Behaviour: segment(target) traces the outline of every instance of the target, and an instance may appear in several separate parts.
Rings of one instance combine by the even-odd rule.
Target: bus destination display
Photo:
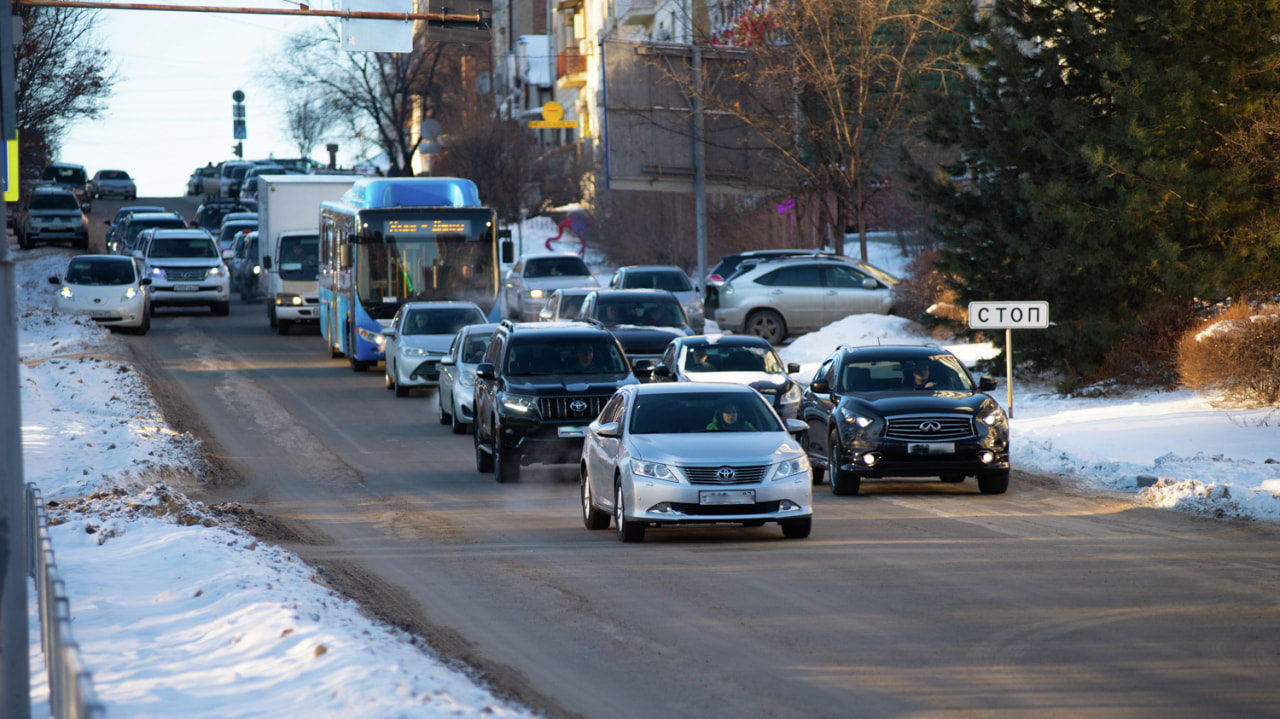
[[[414,236],[423,236],[441,234],[460,234],[470,236],[471,221],[463,219],[432,219],[428,220],[387,220],[385,231],[388,234]]]

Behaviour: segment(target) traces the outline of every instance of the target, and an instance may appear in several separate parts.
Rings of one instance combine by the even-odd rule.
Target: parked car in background
[[[720,288],[719,305],[715,312],[715,320],[722,330],[760,336],[776,346],[792,335],[814,330],[850,315],[864,313],[889,314],[893,306],[893,292],[891,286],[850,263],[835,259],[809,257],[766,261],[737,274]]]
[[[112,219],[103,221],[108,227],[105,237],[107,252],[113,254],[121,254],[121,248],[117,235],[123,224],[124,218],[136,212],[167,212],[165,207],[154,205],[127,205],[119,208]]]
[[[31,189],[16,208],[13,220],[15,232],[21,249],[33,249],[36,245],[54,242],[68,242],[74,249],[87,250],[89,241],[88,223],[84,207],[74,192],[53,186],[38,186]]]
[[[149,287],[151,280],[143,275],[137,261],[133,258],[114,255],[79,255],[71,259],[63,276],[49,276],[49,283],[59,287],[54,298],[54,310],[59,313],[86,316],[95,322],[112,330],[125,330],[144,336],[150,327]]]
[[[501,294],[501,313],[503,317],[523,321],[536,320],[549,295],[556,289],[567,288],[600,288],[583,259],[572,253],[538,253],[525,255],[518,258],[504,279]]]
[[[784,364],[769,343],[761,338],[743,335],[721,335],[713,336],[698,335],[673,339],[654,368],[653,379],[660,382],[725,382],[747,385],[761,393],[783,419],[797,418],[802,395],[802,387],[790,376],[801,371],[797,363]]]
[[[388,327],[383,329],[385,361],[384,372],[386,388],[395,391],[396,397],[407,397],[411,389],[433,387],[438,384],[440,376],[440,362],[446,354],[455,336],[465,325],[484,324],[486,319],[482,310],[474,303],[455,301],[421,301],[406,303],[400,307]]]
[[[619,290],[603,289],[591,293],[584,299],[579,318],[599,322],[617,338],[633,365],[641,361],[656,363],[673,338],[694,334],[687,322],[682,305],[674,295],[664,290]]]
[[[803,450],[792,434],[802,431],[802,424],[795,420],[782,421],[759,395],[749,387],[715,383],[670,383],[621,387],[587,429],[580,465],[580,497],[584,524],[588,530],[606,530],[612,518],[620,542],[642,542],[648,527],[727,523],[755,527],[771,521],[780,524],[784,537],[796,540],[810,536],[813,510],[811,468]]]
[[[615,289],[656,289],[671,292],[683,305],[688,323],[695,333],[700,334],[704,331],[705,321],[703,303],[690,279],[680,267],[669,265],[637,265],[618,268],[611,278],[608,287]]]
[[[962,483],[967,476],[976,476],[981,494],[1001,494],[1007,490],[1010,469],[1008,418],[997,402],[986,393],[997,388],[994,379],[985,376],[975,381],[958,357],[936,346],[846,346],[837,349],[822,362],[803,396],[799,417],[807,426],[805,448],[814,467],[815,482],[820,482],[824,470],[829,474],[833,495],[855,495],[864,480],[889,477],[937,477],[947,483]]]
[[[754,250],[724,255],[719,260],[709,271],[705,281],[704,304],[705,311],[710,315],[715,309],[718,304],[718,289],[737,272],[740,264],[746,260],[760,260],[777,259],[792,256],[813,254],[814,250],[792,249],[774,249]]]
[[[440,361],[440,371],[437,395],[437,414],[440,424],[451,425],[453,434],[465,434],[471,431],[471,426],[474,419],[474,404],[475,370],[482,358],[497,324],[473,324],[464,327],[456,334],[446,354]]]
[[[118,197],[127,200],[135,200],[137,196],[136,184],[126,171],[106,169],[95,172],[88,184],[88,192],[90,199]]]
[[[229,271],[214,239],[208,232],[198,229],[157,229],[148,230],[145,245],[138,251],[144,263],[144,269],[152,281],[151,311],[163,306],[209,306],[215,315],[226,316],[230,309],[230,292]]]
[[[83,165],[59,162],[50,164],[43,169],[41,179],[43,183],[73,192],[86,213],[91,210],[91,200],[88,190],[89,177]]]
[[[137,257],[139,248],[138,240],[141,232],[151,228],[178,229],[186,229],[188,225],[185,220],[176,212],[163,211],[165,212],[134,212],[125,217],[117,233],[116,241],[121,254],[132,254]]]
[[[595,288],[563,288],[552,291],[543,308],[539,311],[538,319],[542,321],[554,321],[579,319],[583,301]]]

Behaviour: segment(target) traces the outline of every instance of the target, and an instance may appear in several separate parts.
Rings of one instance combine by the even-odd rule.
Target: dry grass
[[[1177,364],[1183,383],[1198,391],[1218,394],[1228,403],[1249,406],[1274,406],[1280,403],[1280,305],[1270,303],[1259,305],[1238,304],[1225,309],[1185,333],[1178,346]]]

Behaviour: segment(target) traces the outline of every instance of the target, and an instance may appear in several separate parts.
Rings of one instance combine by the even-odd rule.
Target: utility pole
[[[27,537],[25,487],[22,457],[21,421],[19,394],[16,289],[15,265],[7,237],[0,245],[0,409],[0,578],[0,662],[4,663],[0,676],[0,703],[7,716],[23,719],[30,717],[29,636],[27,621]],[[11,0],[0,0],[0,140],[6,147],[6,155],[17,146],[8,140],[16,137],[16,125],[13,18]],[[18,173],[9,171],[19,163],[15,151],[14,156],[6,156],[3,169],[5,185],[11,180],[17,181]],[[7,226],[7,204],[0,212]]]

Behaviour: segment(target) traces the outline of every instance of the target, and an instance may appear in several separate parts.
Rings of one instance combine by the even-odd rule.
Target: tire
[[[87,251],[89,247],[89,239],[87,235],[82,238],[77,238],[74,242],[74,248],[83,251]]]
[[[410,392],[410,388],[398,383],[395,386],[395,396],[399,398],[404,398],[409,396]]]
[[[461,434],[457,430],[457,424],[454,420],[453,415],[445,410],[441,392],[437,391],[437,412],[439,425],[453,425],[455,434]]]
[[[453,434],[462,435],[470,431],[470,423],[463,422],[459,420],[456,414],[452,414],[450,417],[451,430]]]
[[[982,494],[1004,494],[1007,490],[1009,482],[1009,470],[998,470],[978,475],[978,483],[979,489]]]
[[[365,361],[361,361],[356,358],[356,347],[357,347],[354,330],[348,327],[348,346],[350,350],[347,354],[351,368],[353,372],[364,372],[368,370],[369,363]]]
[[[29,238],[27,234],[23,233],[18,233],[18,239],[20,248],[24,250],[30,250],[31,246]]]
[[[211,309],[216,316],[228,316],[230,312],[230,301],[225,301],[212,304]]]
[[[604,530],[609,527],[610,515],[598,509],[593,504],[585,464],[580,468],[580,497],[582,504],[584,526],[589,530]]]
[[[273,304],[268,304],[267,311],[268,320],[270,328],[275,329],[278,327],[278,323]]]
[[[494,472],[498,483],[508,484],[520,482],[520,469],[518,458],[512,457],[502,449],[498,431],[495,429],[492,445],[494,450],[493,455]]]
[[[477,471],[483,473],[488,473],[494,471],[493,455],[488,453],[484,452],[480,445],[479,430],[478,425],[473,433],[473,441],[475,449]]]
[[[389,391],[396,389],[396,383],[392,375],[390,366],[387,366],[384,372],[384,380],[385,388]]]
[[[785,323],[781,315],[772,310],[763,309],[751,313],[747,318],[744,327],[745,333],[751,335],[765,339],[772,345],[778,345],[786,338],[787,332]]]
[[[626,543],[635,543],[643,541],[646,528],[645,523],[632,521],[625,518],[625,508],[624,497],[620,482],[615,482],[615,502],[614,517],[617,536],[620,541]]]
[[[944,475],[940,477],[941,481],[945,483],[961,483],[966,479],[965,475]]]
[[[839,438],[837,433],[833,431],[828,438],[828,465],[832,494],[838,496],[850,496],[857,495],[860,489],[860,478],[840,469],[840,457]]]
[[[279,335],[287,335],[289,334],[293,324],[293,320],[277,320],[277,330]]]
[[[812,485],[822,485],[826,469],[811,463]],[[810,443],[807,432],[804,436],[804,451],[808,456],[810,448]]]
[[[149,330],[151,324],[149,312],[144,311],[143,320],[141,324],[133,331],[135,335],[141,336],[145,336]]]
[[[810,536],[812,525],[812,518],[809,517],[780,521],[783,536],[788,539],[803,539]]]

